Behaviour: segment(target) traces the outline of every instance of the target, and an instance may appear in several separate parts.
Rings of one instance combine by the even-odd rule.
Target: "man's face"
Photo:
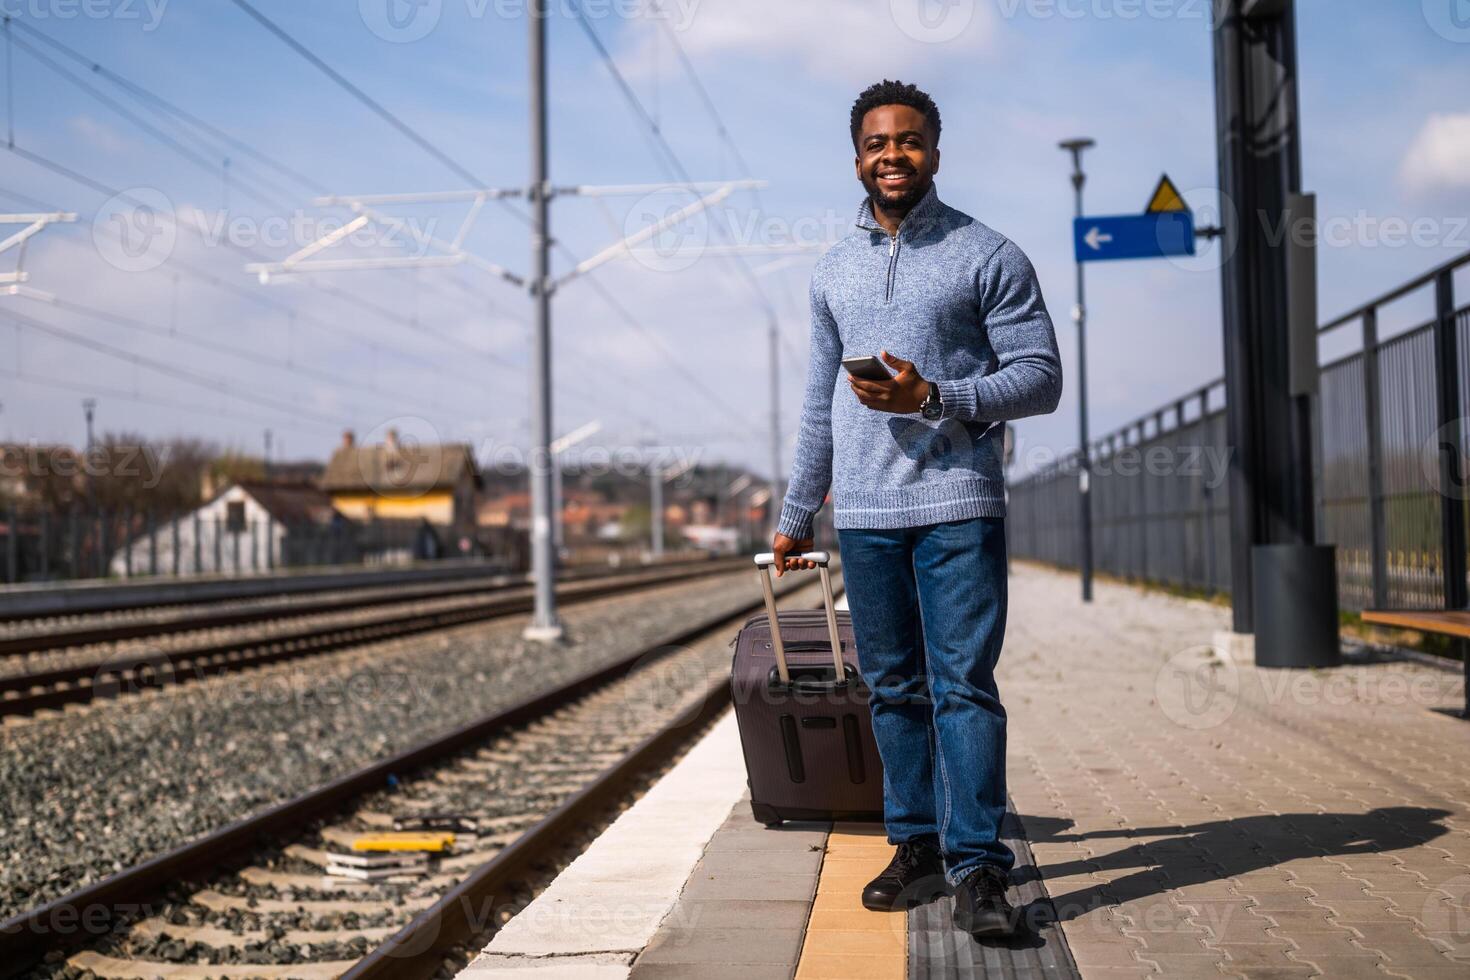
[[[914,108],[903,105],[884,105],[872,109],[864,116],[858,140],[856,162],[857,176],[876,205],[888,211],[908,211],[927,193],[939,168],[939,153],[923,114]]]

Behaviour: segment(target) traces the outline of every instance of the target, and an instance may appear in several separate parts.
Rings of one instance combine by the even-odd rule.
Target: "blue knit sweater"
[[[980,517],[1004,517],[1003,421],[1055,411],[1063,384],[1054,331],[1032,264],[1017,246],[982,223],[940,202],[932,186],[891,237],[875,220],[867,198],[859,208],[856,231],[833,246],[819,259],[811,283],[810,363],[793,471],[777,530],[795,539],[811,537],[814,516],[831,489],[837,529],[910,527]],[[938,384],[945,412],[938,421],[874,410],[861,404],[848,386],[841,358],[875,354],[881,349],[913,362],[921,376]]]

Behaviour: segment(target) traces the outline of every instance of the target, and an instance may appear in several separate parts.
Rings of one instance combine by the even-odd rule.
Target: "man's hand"
[[[794,558],[787,558],[788,554],[794,552],[798,554],[813,550],[815,540],[811,538],[797,540],[777,532],[773,538],[772,549],[775,559],[776,577],[781,577],[785,570],[810,569],[817,567],[815,562]]]
[[[919,375],[913,363],[890,354],[885,349],[879,356],[898,373],[889,381],[870,381],[849,375],[849,383],[856,396],[862,404],[872,409],[900,414],[917,413],[928,396],[928,382]]]

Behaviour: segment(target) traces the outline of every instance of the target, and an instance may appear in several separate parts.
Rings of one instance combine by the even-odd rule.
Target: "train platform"
[[[466,978],[701,978],[1085,978],[1410,978],[1440,980],[1470,976],[1470,727],[1455,714],[1464,697],[1460,670],[1387,649],[1350,645],[1342,668],[1312,671],[1262,671],[1213,643],[1230,622],[1226,606],[1100,581],[1093,605],[1081,604],[1075,576],[1017,562],[999,681],[1009,714],[1009,835],[1019,856],[1011,899],[1026,912],[1027,934],[1006,945],[981,945],[949,927],[947,898],[898,914],[867,913],[857,901],[860,888],[891,856],[879,826],[858,824],[791,824],[769,831],[751,819],[734,717],[726,714],[655,787],[626,812],[461,973]]]

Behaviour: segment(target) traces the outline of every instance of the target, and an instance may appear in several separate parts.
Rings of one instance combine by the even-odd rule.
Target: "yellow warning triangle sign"
[[[1190,209],[1167,174],[1163,175],[1144,213],[1177,212],[1186,212]]]

